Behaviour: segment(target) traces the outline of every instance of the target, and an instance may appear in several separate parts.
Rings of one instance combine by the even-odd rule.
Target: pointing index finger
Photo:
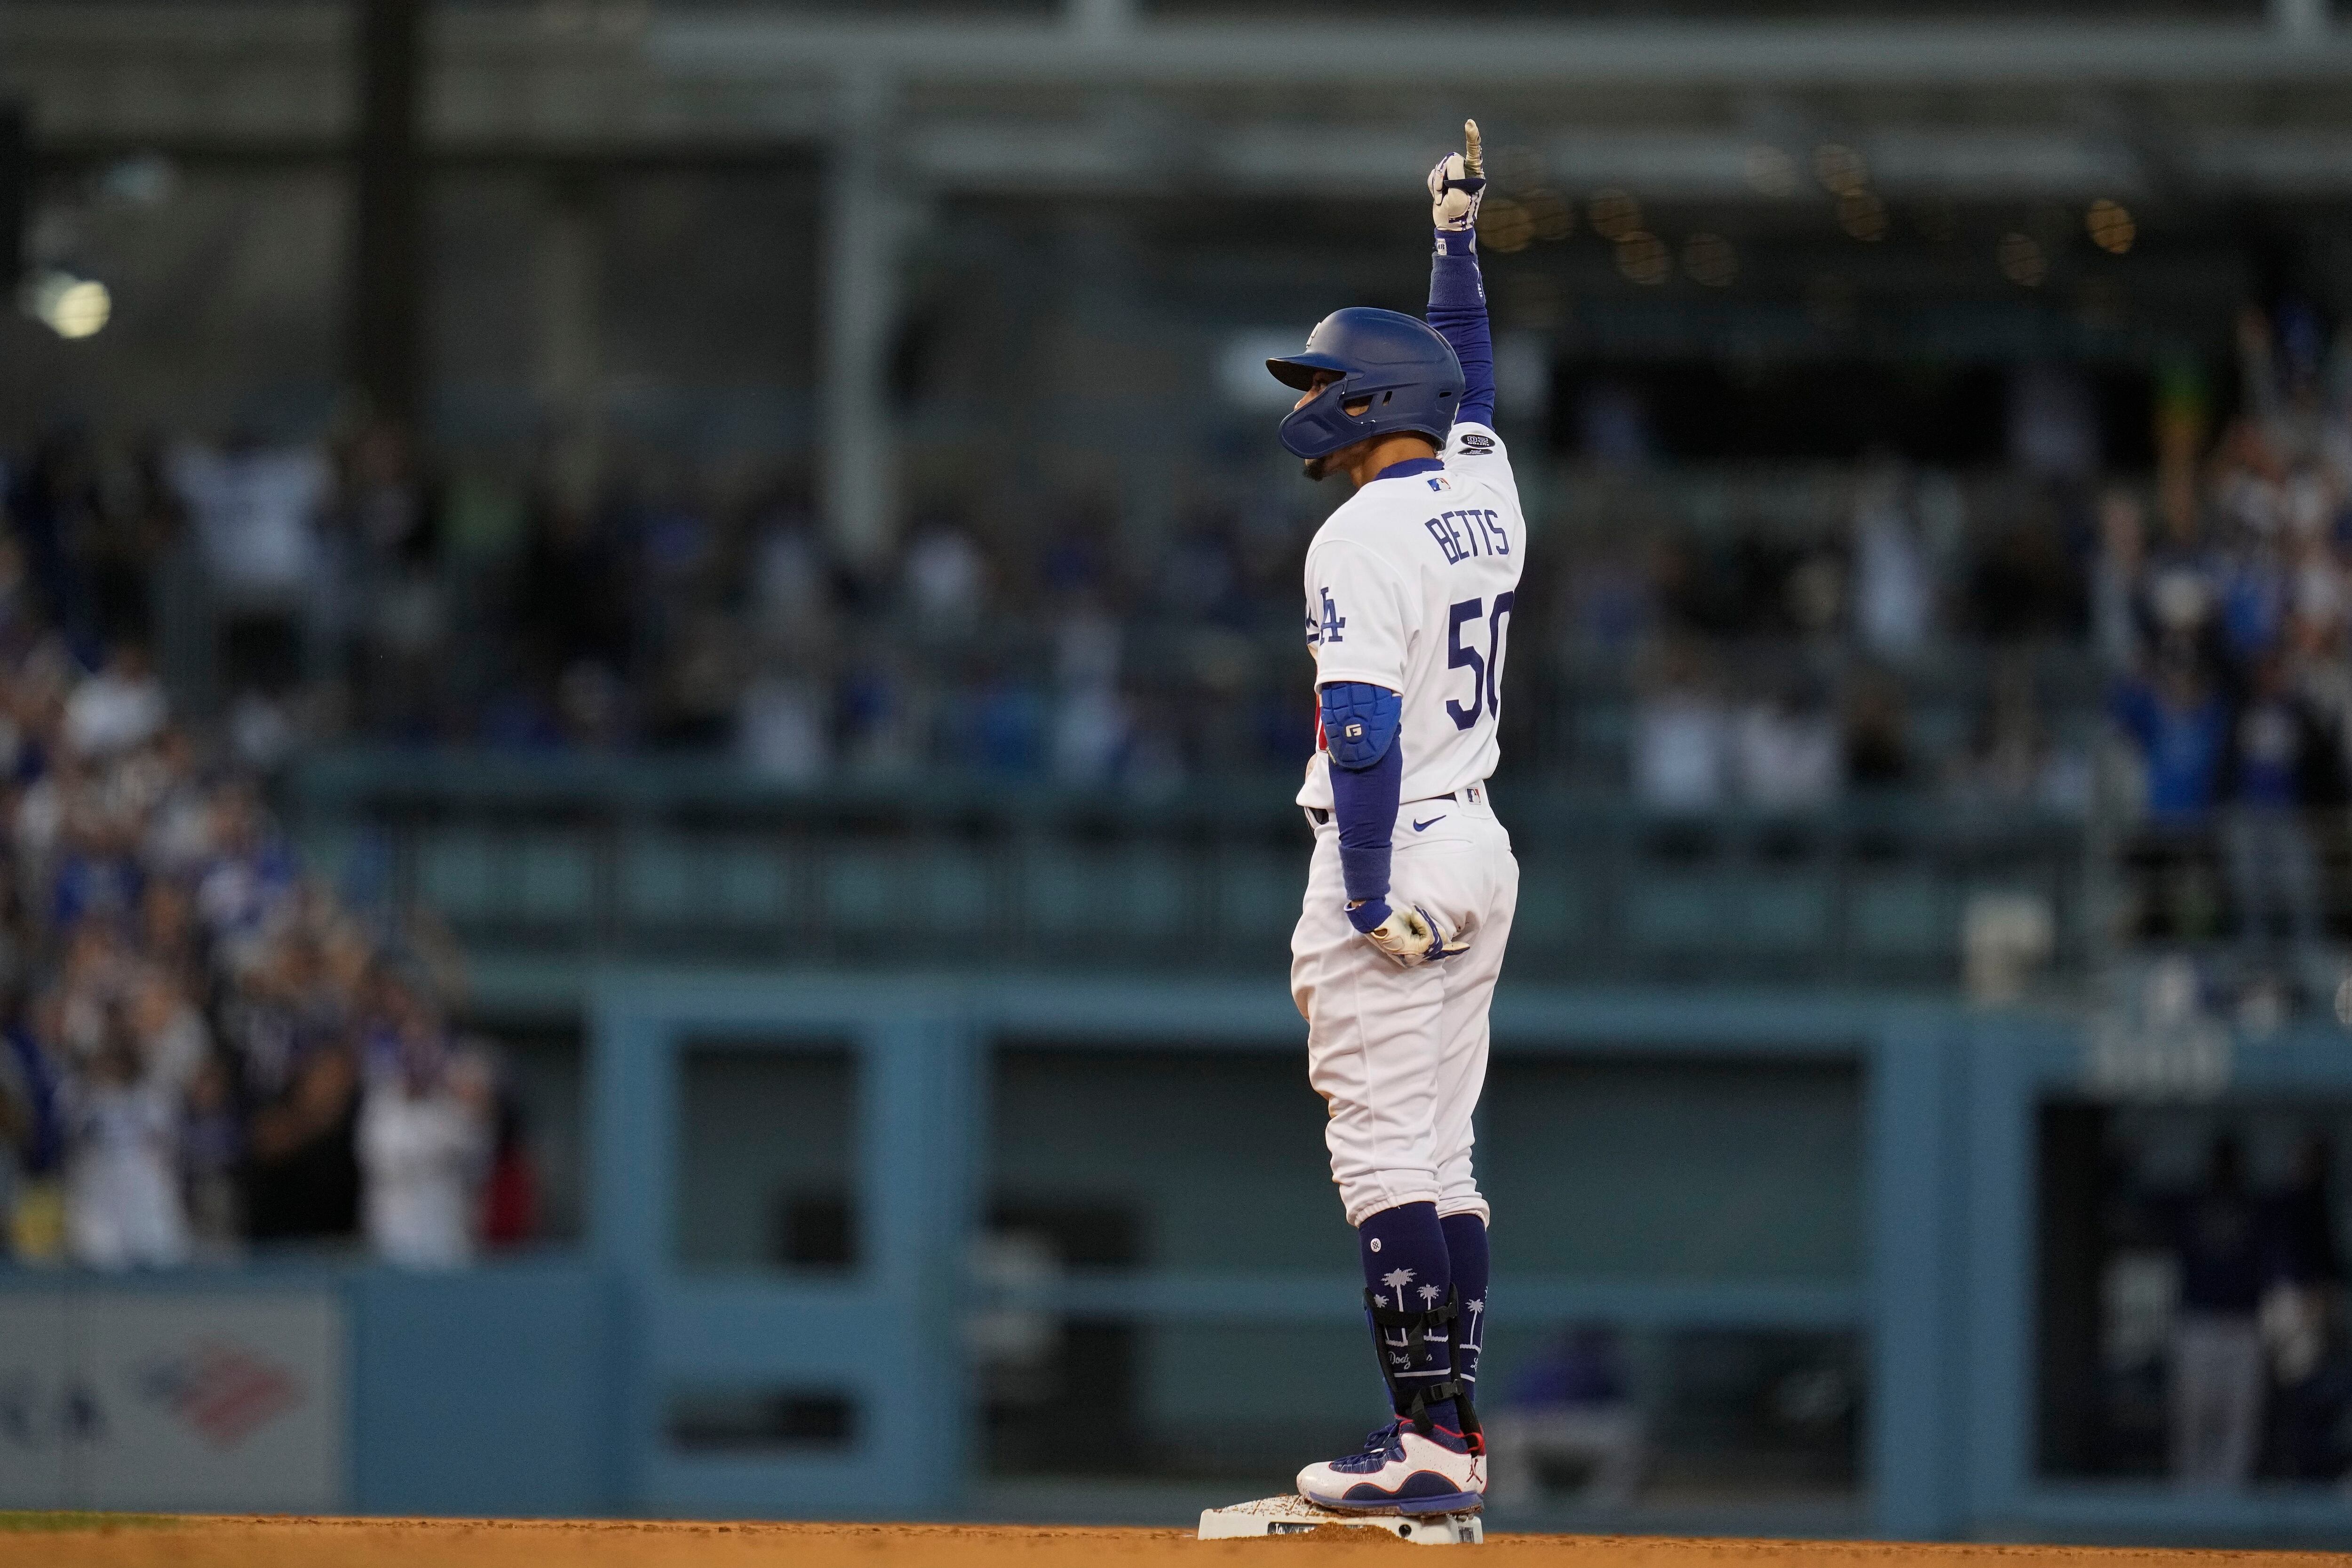
[[[1465,163],[1467,173],[1474,177],[1483,175],[1483,154],[1480,132],[1475,120],[1465,120]]]

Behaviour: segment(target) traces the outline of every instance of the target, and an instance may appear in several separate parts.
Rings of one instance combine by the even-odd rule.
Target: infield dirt
[[[2341,1568],[2352,1559],[2339,1553],[1671,1539],[1584,1536],[1496,1535],[1480,1548],[1426,1549],[1368,1532],[1334,1531],[1267,1541],[1202,1542],[1180,1531],[1048,1527],[591,1521],[333,1520],[210,1518],[112,1522],[83,1516],[50,1522],[18,1515],[0,1536],[0,1563],[54,1568],[1075,1568],[1081,1563],[1140,1568],[1260,1559],[1292,1563],[1339,1562],[1430,1551],[1475,1552],[1518,1568]]]

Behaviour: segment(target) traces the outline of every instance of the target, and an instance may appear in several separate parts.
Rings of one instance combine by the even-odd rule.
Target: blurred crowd
[[[2345,620],[2352,595],[2345,568],[2352,538],[2352,429],[2343,405],[2320,395],[2314,366],[2270,374],[2263,334],[2249,334],[2249,413],[2221,440],[2200,495],[2167,496],[2152,537],[2129,499],[2111,499],[2103,521],[2101,647],[2123,671],[2109,707],[2138,758],[2145,818],[2128,850],[2141,897],[2132,917],[2143,936],[2201,939],[2218,929],[2217,864],[2246,948],[2280,947],[2305,966],[2327,934],[2321,859],[2338,857],[2352,758],[2352,668],[2345,658]]]
[[[230,743],[264,769],[304,739],[544,752],[730,752],[761,773],[790,783],[933,765],[1090,784],[1186,772],[1296,766],[1312,741],[1296,621],[1296,518],[1254,526],[1202,521],[1138,566],[1101,514],[1076,502],[1014,538],[992,534],[954,515],[923,514],[886,556],[854,558],[827,541],[794,478],[668,484],[614,463],[594,485],[425,465],[397,432],[378,426],[322,445],[158,443],[141,454],[104,450],[65,434],[19,461],[8,504],[28,577],[79,650],[130,627],[154,637],[176,684],[226,715]]]
[[[794,784],[937,770],[1098,785],[1293,771],[1313,743],[1296,570],[1305,538],[1336,496],[1277,478],[1279,505],[1188,502],[1147,538],[1127,531],[1114,509],[1070,499],[1040,518],[919,511],[896,546],[872,557],[845,553],[816,522],[798,479],[668,484],[614,463],[597,486],[427,469],[394,432],[373,428],[330,446],[160,444],[139,456],[58,437],[16,465],[8,507],[29,584],[83,658],[110,637],[151,640],[177,692],[215,713],[240,757],[267,770],[304,740],[547,752],[730,753],[761,773]],[[2088,646],[2099,567],[2095,466],[1966,477],[1909,466],[1891,452],[1836,472],[1801,474],[1800,516],[1691,517],[1703,500],[1672,468],[1571,458],[1530,509],[1543,548],[1527,578],[1506,723],[1507,768],[1633,794],[1665,810],[1813,806],[1851,789],[1948,785],[2078,810],[2085,789],[2085,736],[2068,730],[2067,660]],[[1523,456],[1520,467],[1540,486],[1546,459]]]
[[[84,665],[109,641],[145,641],[186,705],[217,715],[237,756],[266,770],[306,740],[545,751],[723,752],[789,783],[935,770],[1102,784],[1293,770],[1312,744],[1295,572],[1303,539],[1335,496],[1297,483],[1244,502],[1187,494],[1149,528],[1077,496],[1006,518],[980,498],[916,511],[901,541],[875,554],[845,553],[817,522],[801,474],[671,477],[653,457],[607,453],[588,481],[552,456],[533,469],[425,454],[380,426],[313,445],[159,441],[131,451],[59,435],[19,457],[5,489],[18,572]],[[2024,366],[2011,378],[2006,464],[1958,474],[1882,452],[1843,468],[1752,465],[1696,477],[1654,459],[1627,398],[1564,463],[1521,454],[1541,549],[1523,586],[1504,752],[1510,771],[1632,793],[1662,811],[1809,809],[1850,792],[1895,787],[2079,814],[2090,804],[2103,707],[2139,753],[2147,809],[2175,825],[2282,788],[2274,767],[2200,764],[2182,729],[2232,730],[2221,708],[2273,735],[2288,707],[2308,740],[2339,739],[2347,428],[2338,372],[2315,316],[2295,307],[2247,322],[2234,399],[2168,372],[2157,379],[2152,479],[2116,482],[2089,381],[2063,366]],[[2231,830],[2233,867],[2292,862],[2281,834]],[[2295,804],[2325,803],[2316,748]]]
[[[2235,413],[2209,437],[2207,396],[2158,382],[2153,474],[2123,483],[2086,460],[2084,440],[2054,438],[2080,394],[2022,380],[2016,401],[2035,423],[2014,433],[2009,473],[1971,482],[1883,458],[1857,476],[1845,534],[1775,543],[1762,531],[1727,542],[1664,534],[1646,563],[1599,551],[1580,583],[1583,636],[1623,641],[1638,693],[1629,730],[1629,773],[1635,794],[1663,812],[1803,809],[1874,786],[1941,790],[1949,801],[2083,814],[2100,805],[2118,832],[2125,939],[2194,943],[2234,936],[2241,969],[2269,971],[2275,984],[2322,984],[2352,777],[2352,377],[2310,313],[2294,309],[2242,322]],[[1978,656],[1974,685],[1938,713],[1930,696],[1956,645]]]
[[[33,610],[20,578],[0,595],[0,1258],[120,1268],[231,1259],[257,1243],[357,1247],[394,1264],[444,1268],[530,1236],[535,1205],[531,1167],[488,1047],[455,1034],[438,1001],[446,970],[425,963],[387,922],[362,917],[303,873],[245,769],[209,754],[173,721],[165,691],[137,643],[103,649],[93,670]]]
[[[1018,515],[919,507],[901,540],[877,553],[845,553],[817,522],[799,473],[675,476],[650,455],[531,466],[422,454],[394,428],[369,426],[318,444],[161,441],[129,449],[57,434],[5,468],[13,571],[85,667],[110,642],[146,643],[184,705],[218,716],[238,758],[267,770],[305,741],[527,750],[725,753],[791,783],[941,769],[1096,784],[1290,771],[1312,744],[1295,572],[1304,537],[1335,497],[1299,484],[1248,500],[1179,496],[1150,528],[1074,495]],[[1848,467],[1734,465],[1694,477],[1652,454],[1638,401],[1594,391],[1610,414],[1561,464],[1522,452],[1540,549],[1524,587],[1504,753],[1513,772],[1630,791],[1659,810],[1797,809],[1887,786],[2080,813],[2090,802],[2103,711],[2138,755],[2137,801],[2171,827],[2203,823],[2234,804],[2323,805],[2342,738],[2345,499],[2352,470],[2342,367],[2314,313],[2293,304],[2243,326],[2237,395],[2221,398],[2187,370],[2156,377],[2152,475],[2118,483],[2091,382],[2067,366],[2023,366],[2010,378],[2006,463],[1961,474],[1879,452]],[[2298,863],[2290,837],[2259,825],[2228,832],[2236,870]],[[2282,921],[2308,929],[2300,873],[2284,873]],[[2301,747],[2287,771],[2261,759],[2280,744]]]
[[[1726,539],[1684,531],[1655,541],[1638,577],[1603,559],[1577,584],[1585,637],[1617,637],[1621,647],[1588,649],[1623,668],[1633,694],[1624,773],[1637,799],[1668,815],[1739,807],[1769,813],[1818,809],[1848,794],[1895,791],[2078,814],[2089,804],[2091,738],[2080,721],[2088,686],[2082,647],[2087,574],[2081,552],[2069,549],[2078,522],[2078,490],[2010,473],[1969,486],[1949,473],[1913,468],[1888,454],[1865,464],[1847,484],[1845,528],[1778,541],[1760,531]]]
[[[27,578],[79,653],[128,634],[151,640],[178,694],[221,714],[238,753],[265,769],[304,739],[530,751],[725,752],[790,783],[940,769],[1097,785],[1291,771],[1313,744],[1296,571],[1305,537],[1337,496],[1268,471],[1263,497],[1179,496],[1150,527],[1074,495],[1019,515],[919,507],[893,547],[867,556],[843,552],[813,515],[803,475],[665,479],[658,463],[608,458],[596,482],[424,457],[389,428],[315,445],[158,443],[133,453],[58,436],[16,463],[8,509]],[[2043,426],[2074,416],[2027,374],[2015,460],[1990,477],[1913,468],[1895,454],[1795,478],[1802,498],[1759,494],[1753,514],[1702,519],[1719,480],[1604,452],[1521,456],[1541,549],[1524,584],[1504,749],[1509,769],[1633,792],[1665,809],[1809,806],[1853,788],[1952,785],[2079,807],[2087,738],[2067,728],[2076,693],[2047,655],[2084,649],[2101,590],[2095,437],[2052,440]],[[1797,470],[1756,468],[1764,491]]]
[[[2352,412],[2340,384],[2331,386],[2315,322],[2291,319],[2281,334],[2251,319],[2242,330],[2243,406],[2199,474],[2159,486],[2152,530],[2134,497],[2112,494],[2103,506],[2094,633],[2100,653],[2118,673],[2108,704],[2116,727],[2131,741],[2143,816],[2126,850],[2137,900],[2128,918],[2140,936],[2194,941],[2221,931],[2224,887],[2241,946],[2292,970],[2315,967],[2332,905],[2322,867],[2341,858],[2352,752],[2352,663],[2347,663],[2346,625],[2352,609]]]

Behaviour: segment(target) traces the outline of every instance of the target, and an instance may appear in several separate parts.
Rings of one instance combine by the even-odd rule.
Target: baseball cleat
[[[1297,1478],[1299,1496],[1318,1506],[1338,1510],[1414,1514],[1471,1511],[1482,1509],[1485,1483],[1484,1455],[1459,1433],[1433,1425],[1427,1436],[1400,1421],[1370,1435],[1363,1450],[1304,1468]]]

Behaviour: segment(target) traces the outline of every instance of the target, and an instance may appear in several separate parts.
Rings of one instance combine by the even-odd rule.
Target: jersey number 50
[[[1467,706],[1449,698],[1444,707],[1459,730],[1469,730],[1484,713],[1491,717],[1499,715],[1499,679],[1505,654],[1506,622],[1515,604],[1515,592],[1507,591],[1496,595],[1490,614],[1479,597],[1455,603],[1449,607],[1448,668],[1469,668],[1474,679]],[[1483,657],[1475,645],[1465,646],[1463,635],[1465,626],[1484,617],[1487,622],[1486,649]]]

